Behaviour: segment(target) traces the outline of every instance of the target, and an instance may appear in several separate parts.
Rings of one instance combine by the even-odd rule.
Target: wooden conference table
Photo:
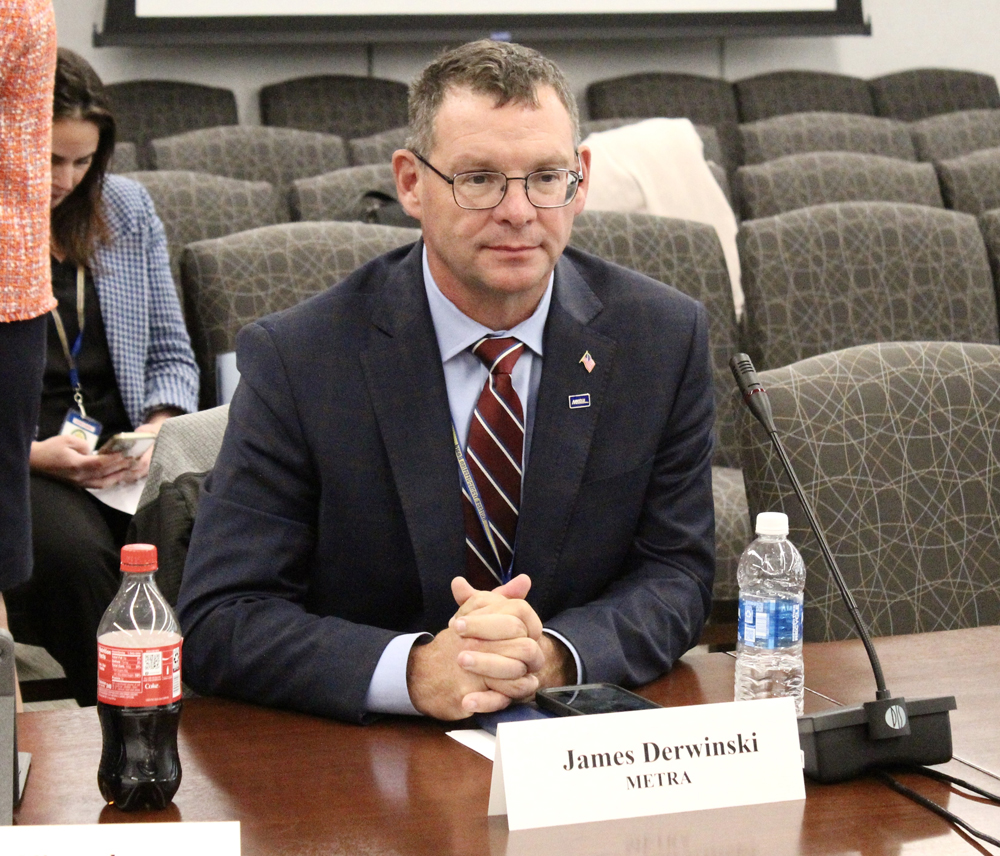
[[[19,716],[21,748],[34,754],[24,802],[15,812],[16,824],[240,820],[243,854],[325,854],[427,854],[433,856],[452,854],[695,854],[943,854],[1000,853],[996,848],[975,844],[940,819],[870,778],[836,785],[806,784],[806,802],[700,812],[509,833],[505,818],[486,818],[491,762],[446,736],[447,726],[423,720],[392,719],[365,728],[223,700],[197,699],[185,703],[179,736],[184,779],[171,809],[128,815],[104,805],[95,783],[101,740],[95,709],[25,713]],[[909,697],[955,694],[959,708],[951,714],[955,756],[1000,773],[1000,626],[875,640],[890,690]],[[806,645],[806,711],[872,699],[875,686],[859,641]],[[734,659],[722,653],[686,656],[669,675],[643,689],[644,694],[668,706],[732,700]],[[1000,808],[958,794],[945,786],[919,777],[903,777],[906,782],[993,836],[1000,835]],[[953,759],[945,769],[997,793],[1000,781]]]

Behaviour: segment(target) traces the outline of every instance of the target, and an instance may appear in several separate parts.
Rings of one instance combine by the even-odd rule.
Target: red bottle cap
[[[150,544],[127,544],[121,548],[121,571],[132,573],[148,573],[157,570],[157,550],[155,546]]]

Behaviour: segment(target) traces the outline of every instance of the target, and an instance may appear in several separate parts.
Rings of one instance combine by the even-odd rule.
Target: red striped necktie
[[[524,418],[522,406],[511,380],[511,371],[524,349],[524,344],[513,337],[482,339],[471,348],[490,372],[474,411],[467,441],[466,458],[488,525],[484,525],[468,487],[463,488],[466,540],[466,566],[468,581],[479,590],[492,589],[509,577],[513,555],[521,490],[524,435]]]

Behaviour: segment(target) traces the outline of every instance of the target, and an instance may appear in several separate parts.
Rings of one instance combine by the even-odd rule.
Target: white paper
[[[0,827],[0,853],[6,856],[107,856],[177,856],[188,853],[218,856],[240,856],[240,822],[186,822],[182,823],[121,823],[85,825],[22,826]]]
[[[448,736],[478,753],[491,761],[494,761],[496,737],[483,729],[465,729],[463,730],[455,730],[447,732]]]
[[[131,515],[136,513],[141,495],[148,477],[143,477],[132,483],[119,483],[111,487],[100,489],[87,489],[90,493],[106,505]]]

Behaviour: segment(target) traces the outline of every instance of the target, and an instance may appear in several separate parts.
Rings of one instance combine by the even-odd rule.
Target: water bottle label
[[[98,701],[119,706],[134,707],[148,707],[169,704],[181,699],[181,649],[182,641],[177,634],[171,634],[176,640],[167,645],[126,648],[98,642],[98,678],[97,693]]]
[[[802,619],[803,609],[801,601],[785,599],[765,599],[743,596],[739,602],[739,622],[738,627],[739,641],[747,645],[765,649],[785,648],[802,641],[803,624]]]

